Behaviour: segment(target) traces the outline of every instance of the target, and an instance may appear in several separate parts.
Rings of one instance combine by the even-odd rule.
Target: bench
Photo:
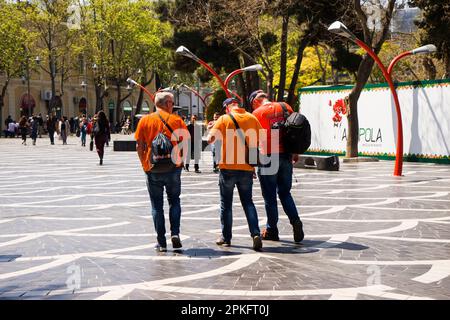
[[[302,168],[322,170],[331,171],[339,171],[339,159],[337,155],[330,156],[326,156],[304,155],[299,155],[299,161],[293,166],[296,168]]]
[[[116,151],[132,151],[136,152],[136,141],[134,140],[115,140],[113,143],[113,150]]]

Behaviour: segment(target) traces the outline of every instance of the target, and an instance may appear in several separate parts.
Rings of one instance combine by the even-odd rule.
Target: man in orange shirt
[[[252,199],[252,194],[254,167],[247,163],[245,155],[250,149],[258,146],[261,126],[256,118],[241,107],[236,99],[230,98],[224,101],[223,106],[229,113],[220,117],[215,123],[208,136],[209,145],[217,140],[222,140],[221,152],[219,183],[221,199],[221,214],[222,235],[216,242],[217,245],[224,246],[230,246],[232,235],[232,211],[234,187],[237,187],[242,205],[247,219],[251,236],[253,240],[253,249],[257,251],[261,250],[262,244],[257,213],[255,206]],[[242,131],[237,132],[237,125]]]
[[[174,98],[172,94],[168,92],[158,92],[155,97],[156,112],[143,117],[139,122],[135,135],[137,143],[137,151],[144,171],[147,177],[147,186],[152,206],[152,214],[158,242],[156,249],[161,252],[167,252],[165,221],[163,206],[163,192],[165,187],[169,204],[169,213],[172,247],[179,250],[182,246],[181,241],[179,236],[180,230],[181,208],[180,204],[181,182],[181,169],[183,165],[182,150],[179,145],[179,141],[186,141],[189,134],[186,126],[184,122],[178,115],[172,114],[174,103]],[[170,140],[173,148],[171,152],[171,156],[164,159],[155,157],[155,153],[168,146],[166,145],[157,145],[158,141],[164,140],[166,136]],[[164,166],[158,167],[155,158],[159,161],[167,160]],[[158,150],[152,150],[152,146],[156,146]],[[165,137],[161,136],[162,133]]]
[[[293,112],[292,108],[287,104],[283,102],[284,108],[279,102],[271,102],[268,98],[267,94],[261,90],[257,90],[249,96],[249,102],[253,109],[253,114],[259,121],[267,133],[266,142],[267,142],[262,151],[266,155],[273,161],[268,165],[264,165],[258,168],[258,175],[264,200],[267,217],[267,225],[262,234],[263,240],[269,240],[278,241],[279,237],[277,225],[278,221],[278,215],[277,192],[284,210],[288,217],[293,228],[294,242],[300,242],[304,239],[303,225],[300,219],[295,203],[291,194],[293,167],[293,163],[297,162],[300,157],[296,154],[291,154],[285,153],[282,142],[282,133],[277,128],[279,123],[284,121],[286,115]]]

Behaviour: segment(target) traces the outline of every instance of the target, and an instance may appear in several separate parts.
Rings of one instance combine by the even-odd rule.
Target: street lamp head
[[[41,61],[40,57],[38,55],[35,59],[35,63],[38,65],[40,65]]]
[[[129,78],[126,80],[129,86],[139,85],[138,84],[135,80],[134,80],[130,78]]]
[[[190,50],[183,46],[181,46],[177,48],[176,53],[183,56],[190,58],[196,61],[200,60],[199,59],[196,55],[191,52]]]
[[[253,65],[243,68],[242,71],[262,71],[263,69],[262,65],[258,64],[254,64],[256,65]]]
[[[355,40],[357,38],[356,37],[344,24],[339,21],[335,21],[329,26],[328,31],[339,35],[349,39],[351,40]]]
[[[92,66],[93,71],[96,72],[98,68],[97,64],[95,62]]]
[[[141,75],[142,73],[142,69],[139,68],[137,72],[138,75]]]
[[[436,46],[432,44],[428,44],[428,45],[423,46],[415,49],[410,52],[413,54],[430,53],[434,52],[438,51],[437,50]]]
[[[81,84],[80,85],[84,90],[87,86],[87,83],[83,80]]]
[[[133,88],[129,83],[126,88],[127,91],[130,92],[134,89]]]

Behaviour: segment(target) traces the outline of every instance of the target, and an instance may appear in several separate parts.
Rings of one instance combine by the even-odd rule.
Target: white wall
[[[431,81],[424,86],[399,85],[398,92],[400,102],[403,124],[404,154],[446,156],[450,156],[450,82]],[[395,155],[396,149],[397,120],[394,103],[389,88],[385,87],[371,88],[364,89],[358,103],[358,112],[360,132],[359,152],[370,154],[382,154]],[[332,106],[336,100],[344,98],[350,93],[351,87],[346,86],[341,90],[337,91],[324,87],[317,88],[314,92],[300,90],[300,110],[310,121],[312,132],[312,140],[310,151],[320,151],[345,152],[346,144],[347,118],[343,115],[341,123],[335,124],[332,119],[334,115]]]

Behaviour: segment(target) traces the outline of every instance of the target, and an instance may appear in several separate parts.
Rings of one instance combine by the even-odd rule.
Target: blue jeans
[[[291,194],[293,169],[292,158],[291,154],[279,154],[279,166],[277,172],[274,174],[265,174],[265,168],[263,167],[258,168],[258,175],[264,200],[267,217],[267,228],[269,231],[278,232],[277,225],[278,221],[277,192],[284,210],[292,224],[300,220],[297,209]]]
[[[231,241],[232,235],[232,211],[234,187],[237,186],[238,191],[240,198],[247,220],[251,236],[253,237],[260,234],[259,223],[256,209],[252,199],[253,173],[248,171],[228,170],[220,170],[219,182],[221,201],[221,210],[220,214],[222,229],[222,235],[225,241]]]
[[[152,206],[152,213],[154,225],[157,235],[157,240],[160,246],[166,247],[167,246],[165,234],[166,233],[164,212],[163,205],[164,197],[163,192],[165,187],[169,206],[169,216],[171,235],[179,235],[180,231],[181,208],[180,204],[181,182],[180,175],[181,177],[181,168],[177,168],[174,171],[166,173],[155,173],[147,172],[147,188],[149,193]]]

